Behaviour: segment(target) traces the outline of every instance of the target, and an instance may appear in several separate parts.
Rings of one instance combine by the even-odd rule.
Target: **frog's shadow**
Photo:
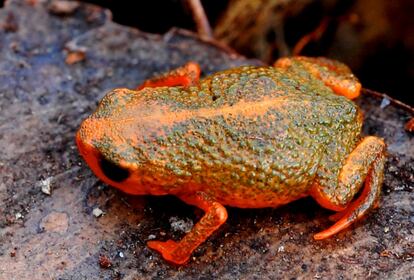
[[[327,219],[331,211],[321,208],[311,197],[306,197],[277,208],[251,208],[245,209],[226,206],[228,213],[228,218],[225,224],[220,231],[227,233],[243,231],[246,232],[254,232],[264,227],[280,227],[285,224],[300,223],[310,224],[310,221]],[[200,219],[203,214],[202,210],[186,204],[174,196],[168,196],[159,197],[149,196],[146,197],[147,203],[146,208],[151,216],[147,218],[153,219],[155,228],[160,228],[166,231],[170,231],[170,221],[171,217],[177,217],[180,219],[190,219],[195,223]]]

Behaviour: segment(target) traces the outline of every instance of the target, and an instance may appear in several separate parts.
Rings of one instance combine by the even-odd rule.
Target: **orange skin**
[[[335,225],[313,236],[316,240],[325,239],[348,227],[378,205],[382,183],[386,147],[382,139],[371,136],[361,138],[362,115],[356,105],[347,99],[355,99],[360,93],[361,85],[346,66],[338,62],[322,58],[293,57],[279,59],[273,67],[248,67],[226,70],[199,81],[200,69],[196,63],[191,62],[182,67],[144,82],[136,91],[117,89],[106,96],[95,113],[81,124],[76,139],[81,154],[93,171],[101,180],[130,194],[175,195],[187,203],[202,209],[206,214],[181,241],[149,241],[147,246],[158,251],[169,262],[180,265],[188,261],[192,252],[227,220],[225,205],[247,208],[277,207],[310,195],[323,207],[338,212],[330,218],[336,221]],[[364,187],[358,198],[353,198]]]

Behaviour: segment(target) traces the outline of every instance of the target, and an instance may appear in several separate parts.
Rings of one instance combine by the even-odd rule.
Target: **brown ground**
[[[322,209],[310,199],[301,200],[281,208],[252,210],[229,209],[229,221],[195,252],[193,260],[186,266],[178,268],[166,264],[159,255],[146,247],[145,242],[152,238],[180,238],[184,231],[201,213],[171,197],[130,197],[99,182],[80,159],[74,141],[74,134],[81,120],[91,113],[105,92],[116,87],[133,87],[154,73],[181,65],[192,59],[201,64],[205,74],[237,65],[257,63],[178,31],[173,31],[161,37],[144,33],[112,23],[106,11],[90,5],[48,7],[40,1],[9,1],[0,14],[0,279],[276,279],[414,279],[414,135],[404,131],[404,125],[414,113],[393,103],[383,108],[387,101],[366,93],[357,101],[366,113],[365,133],[384,137],[390,146],[381,207],[351,229],[325,241],[313,241],[312,234],[331,225],[328,219],[329,211]],[[92,214],[97,207],[105,212],[99,219]],[[44,194],[50,189],[51,195]]]

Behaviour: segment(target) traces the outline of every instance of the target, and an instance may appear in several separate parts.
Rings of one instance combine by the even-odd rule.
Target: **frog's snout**
[[[125,167],[121,166],[106,158],[93,144],[93,138],[90,139],[83,134],[82,127],[81,128],[77,135],[76,140],[79,151],[82,156],[86,162],[91,168],[97,176],[106,181],[108,181],[104,179],[108,179],[111,181],[116,183],[120,183],[124,181],[130,177],[131,172]]]

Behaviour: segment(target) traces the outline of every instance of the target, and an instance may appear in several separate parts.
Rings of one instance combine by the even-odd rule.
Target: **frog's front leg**
[[[363,139],[351,153],[348,157],[340,172],[337,187],[333,189],[328,186],[322,186],[317,184],[312,188],[311,194],[321,206],[334,210],[341,210],[332,217],[339,220],[333,226],[315,235],[314,238],[318,240],[327,238],[346,228],[365,215],[368,211],[377,206],[380,195],[383,177],[386,145],[381,138],[370,136]],[[364,182],[364,188],[360,196],[354,201],[350,202],[360,189]]]
[[[201,71],[200,67],[197,63],[193,62],[189,62],[183,66],[165,73],[161,75],[157,76],[145,81],[139,86],[137,87],[137,91],[147,87],[151,87],[174,86],[183,86],[185,87],[195,85],[198,83]]]
[[[149,241],[147,244],[150,248],[158,251],[162,254],[163,258],[175,264],[184,264],[190,257],[192,252],[226,221],[227,217],[227,212],[224,206],[219,203],[202,192],[197,192],[197,193],[189,195],[180,196],[178,197],[187,203],[198,207],[205,211],[205,214],[189,233],[187,233],[181,241],[177,242],[170,240],[165,242],[159,241]]]

